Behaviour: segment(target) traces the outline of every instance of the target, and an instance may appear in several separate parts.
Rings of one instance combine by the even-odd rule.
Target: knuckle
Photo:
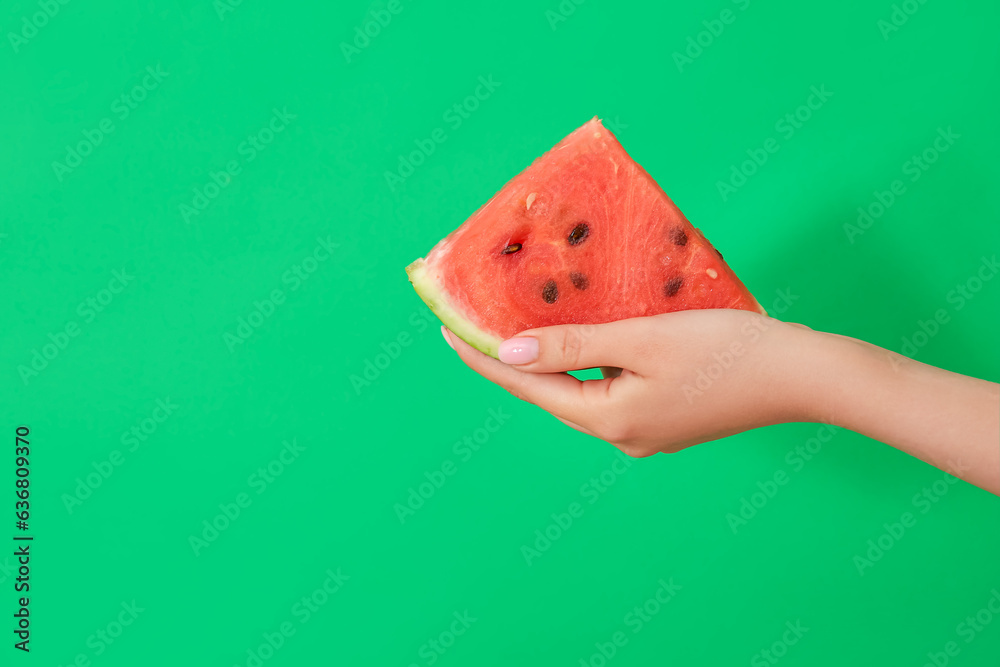
[[[616,417],[611,417],[598,425],[594,432],[600,438],[613,445],[631,458],[644,458],[656,454],[659,450],[656,445],[643,435],[639,426],[631,420],[627,420]]]
[[[517,386],[506,386],[505,389],[512,395],[516,398],[527,403],[534,405],[535,403],[529,399],[525,393]]]
[[[609,419],[600,425],[597,431],[598,435],[604,440],[617,446],[623,445],[628,446],[634,435],[634,430],[630,424],[618,419]]]
[[[513,389],[508,389],[508,392],[516,398],[522,401],[530,403],[530,401],[523,395],[519,392]]]
[[[612,443],[624,453],[631,458],[645,458],[657,453],[657,449],[647,446],[647,445],[635,444],[631,442],[626,442],[622,443]]]
[[[561,359],[566,365],[578,370],[583,351],[583,337],[576,327],[565,327],[562,334],[559,351]]]

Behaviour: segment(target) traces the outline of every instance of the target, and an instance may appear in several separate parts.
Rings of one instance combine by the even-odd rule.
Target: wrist
[[[813,330],[802,326],[782,323],[783,327],[779,339],[781,359],[779,372],[783,380],[784,393],[781,397],[778,417],[779,421],[823,423],[853,430],[857,429],[855,403],[866,387],[879,382],[880,366],[888,367],[888,361],[874,359],[873,351],[880,349],[856,339]]]
[[[888,390],[888,383],[891,379],[893,364],[898,364],[898,355],[861,340],[841,335],[822,332],[810,332],[814,334],[813,346],[815,351],[810,384],[812,391],[804,394],[806,398],[804,411],[809,421],[825,423],[859,432],[866,433],[866,423],[871,419],[878,419],[877,401],[872,402],[872,398]]]

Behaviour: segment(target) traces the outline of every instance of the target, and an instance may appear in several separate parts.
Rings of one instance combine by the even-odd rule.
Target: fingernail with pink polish
[[[538,357],[539,349],[538,340],[531,337],[517,337],[506,340],[500,344],[498,352],[499,359],[506,364],[517,365],[530,363],[536,361]]]
[[[441,330],[442,335],[449,347],[450,347],[454,350],[454,346],[450,340],[446,327],[442,325]]]

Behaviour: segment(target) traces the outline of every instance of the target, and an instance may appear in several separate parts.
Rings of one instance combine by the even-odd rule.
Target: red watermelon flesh
[[[417,259],[406,270],[418,294],[451,331],[478,349],[495,357],[500,342],[522,331],[538,327],[570,323],[594,324],[689,309],[726,308],[765,312],[700,231],[694,228],[654,180],[630,157],[610,131],[596,118],[582,126],[516,176],[462,225],[437,244],[425,258]]]

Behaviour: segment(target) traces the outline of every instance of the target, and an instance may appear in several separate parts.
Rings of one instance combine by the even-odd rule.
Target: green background
[[[785,424],[668,455],[637,460],[595,499],[589,482],[617,461],[613,447],[577,433],[470,372],[444,343],[402,271],[533,159],[596,114],[716,245],[766,308],[783,289],[798,297],[781,317],[899,350],[941,308],[949,319],[915,354],[923,362],[996,381],[1000,280],[987,283],[958,309],[952,292],[998,250],[998,8],[988,1],[926,2],[895,31],[883,34],[893,3],[701,2],[455,3],[379,2],[69,2],[5,4],[1,11],[0,295],[2,326],[3,540],[13,535],[13,443],[18,424],[32,429],[32,653],[12,649],[13,559],[0,557],[3,664],[173,665],[252,665],[266,633],[295,628],[266,665],[603,665],[597,645],[626,633],[610,664],[771,664],[762,656],[796,621],[809,630],[779,660],[786,665],[920,665],[955,641],[954,665],[995,665],[1000,651],[1000,617],[968,637],[958,625],[985,607],[1000,582],[999,499],[962,482],[925,507],[912,499],[943,473],[853,432],[838,433],[799,471],[785,457],[817,434],[817,425]],[[781,145],[745,184],[723,199],[716,184],[771,136]],[[917,522],[862,576],[853,560],[908,510]],[[907,189],[864,234],[850,239],[844,227],[898,178]],[[530,566],[521,551],[575,501],[584,511]],[[902,169],[950,126],[961,137],[914,183]],[[735,533],[727,518],[779,471],[789,480]],[[438,127],[447,138],[394,189],[385,178]],[[790,138],[775,123],[806,102],[814,85],[833,94]],[[626,615],[656,594],[661,579],[682,587],[637,633]],[[197,551],[190,540],[243,492],[252,503]],[[410,517],[396,508],[448,460],[456,469]],[[480,76],[500,84],[455,128],[444,113],[476,91]],[[732,20],[687,64],[674,59],[726,10]],[[338,570],[349,578],[303,621],[300,604]],[[303,450],[262,488],[256,474],[294,440]],[[244,143],[270,124],[275,109],[296,115],[256,153]],[[108,645],[97,639],[132,601],[144,611]],[[430,647],[466,611],[476,621],[441,654]],[[55,167],[87,134],[101,141],[68,173]],[[356,53],[343,50],[376,15],[392,19]],[[240,171],[208,201],[196,197],[233,160]],[[465,461],[453,445],[478,436],[481,448]],[[306,262],[327,237],[338,246],[326,260]],[[122,441],[133,427],[148,429],[134,452]],[[483,431],[492,410],[509,416],[494,434]],[[177,405],[161,423],[158,399]],[[299,283],[289,277],[302,266],[316,269]]]

